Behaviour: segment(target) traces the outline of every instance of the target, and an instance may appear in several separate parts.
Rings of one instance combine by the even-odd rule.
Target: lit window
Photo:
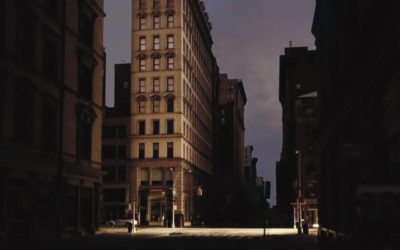
[[[168,49],[173,49],[174,47],[174,36],[172,35],[168,35],[167,39],[168,41]]]
[[[153,39],[153,50],[160,50],[160,37],[158,36],[154,36]]]
[[[168,77],[167,80],[167,91],[171,92],[174,91],[174,78],[172,77]]]
[[[153,92],[159,92],[160,90],[160,79],[158,78],[154,78],[153,81]]]
[[[140,17],[140,22],[139,29],[142,30],[146,29],[146,18],[144,17]]]
[[[144,59],[140,59],[139,62],[139,71],[145,71],[146,69],[146,60]]]
[[[144,37],[140,37],[139,40],[140,47],[139,48],[140,51],[145,51],[146,49],[146,38]]]
[[[145,79],[139,79],[139,93],[144,93],[146,90],[146,83]]]
[[[173,28],[174,26],[174,16],[172,15],[168,15],[167,18],[167,27],[169,28]]]
[[[139,102],[139,113],[145,113],[145,110],[146,102],[142,100],[140,101]]]
[[[153,61],[153,70],[160,70],[160,58],[154,58]]]
[[[174,67],[174,58],[172,57],[168,57],[167,61],[168,59],[168,67],[167,65],[168,69],[173,69]]]
[[[153,102],[153,112],[155,113],[159,113],[160,111],[160,100],[158,99],[154,99]]]
[[[155,29],[159,29],[160,27],[160,16],[154,16],[153,19],[153,28]]]

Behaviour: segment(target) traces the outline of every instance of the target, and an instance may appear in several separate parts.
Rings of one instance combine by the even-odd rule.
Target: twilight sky
[[[272,196],[271,202],[275,205],[275,163],[280,157],[282,140],[281,117],[281,109],[278,97],[279,75],[279,57],[291,40],[294,46],[307,46],[314,49],[314,39],[310,32],[315,4],[315,0],[204,0],[213,26],[212,32],[214,43],[213,50],[220,68],[221,73],[228,73],[229,78],[239,78],[243,80],[248,100],[245,111],[245,120],[246,128],[245,137],[246,145],[254,145],[254,156],[258,158],[257,170],[259,175],[272,182]],[[113,64],[132,61],[130,57],[131,0],[105,0],[105,10],[106,14],[104,40],[107,56],[107,88],[106,102],[107,106],[113,106],[114,100],[113,84],[114,80]]]

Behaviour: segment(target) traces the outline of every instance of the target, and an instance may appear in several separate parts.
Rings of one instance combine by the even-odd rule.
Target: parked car
[[[105,225],[111,227],[126,227],[129,225],[127,224],[132,224],[133,220],[132,218],[129,219],[127,218],[123,219],[115,219],[106,221]],[[137,225],[137,221],[135,218],[135,225]]]

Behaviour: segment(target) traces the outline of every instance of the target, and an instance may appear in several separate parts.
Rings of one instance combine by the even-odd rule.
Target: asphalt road
[[[236,229],[224,228],[220,229],[200,228],[186,228],[182,229],[160,228],[154,228],[138,229],[137,233],[133,235],[128,233],[125,228],[115,229],[110,229],[106,228],[100,230],[97,235],[91,236],[83,236],[64,239],[58,242],[48,243],[34,250],[87,250],[91,249],[102,250],[151,250],[155,249],[192,250],[234,250],[238,249],[265,250],[318,250],[318,244],[315,230],[309,235],[296,235],[296,231],[292,229],[267,229],[265,238],[262,229]]]

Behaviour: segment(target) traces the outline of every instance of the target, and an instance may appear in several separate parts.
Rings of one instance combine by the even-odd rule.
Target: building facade
[[[320,97],[319,154],[321,170],[320,181],[320,235],[321,249],[396,249],[400,244],[400,218],[398,212],[400,208],[400,125],[400,81],[400,68],[398,62],[400,55],[400,38],[398,30],[400,6],[398,2],[360,1],[342,2],[318,0],[312,29],[316,40],[321,76]]]
[[[221,150],[222,160],[219,166],[215,170],[215,185],[217,196],[217,222],[221,224],[237,224],[246,220],[246,215],[242,209],[245,202],[245,194],[244,139],[245,130],[244,121],[244,110],[247,99],[242,80],[236,79],[229,79],[227,74],[220,74],[219,97],[219,102]]]
[[[131,64],[117,64],[115,67],[115,104],[113,108],[106,107],[105,117],[103,121],[102,140],[102,169],[104,173],[103,180],[101,207],[101,221],[120,219],[128,217],[132,218],[132,210],[130,206],[129,192],[130,190],[129,176],[131,168],[129,153],[131,151],[129,138],[131,121],[130,114],[130,104],[131,72],[130,74]]]
[[[1,241],[5,240],[11,244],[15,242],[38,242],[62,235],[94,233],[97,227],[99,206],[99,192],[102,181],[101,162],[101,129],[103,106],[104,69],[103,24],[103,0],[89,1],[78,0],[64,1],[14,1],[6,0],[0,2],[0,31],[1,35],[0,56],[0,218]]]
[[[315,51],[310,51],[305,47],[290,47],[285,49],[285,54],[280,57],[280,81],[279,94],[282,110],[283,140],[281,158],[277,165],[277,207],[282,226],[293,226],[298,222],[306,220],[312,225],[318,223],[318,205],[317,198],[318,180],[317,174],[318,173],[316,143],[318,102],[317,101],[318,75]]]
[[[133,187],[129,198],[136,201],[140,224],[162,225],[173,221],[172,214],[175,214],[174,220],[179,226],[188,225],[195,216],[206,213],[208,201],[211,194],[213,167],[213,125],[215,72],[216,64],[211,49],[213,43],[210,32],[211,26],[203,2],[196,0],[156,0],[152,1],[132,0],[132,38],[131,97],[131,147],[132,171],[130,176]]]

